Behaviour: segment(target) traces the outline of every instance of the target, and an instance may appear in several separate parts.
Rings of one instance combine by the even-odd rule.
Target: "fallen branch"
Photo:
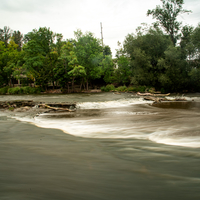
[[[148,96],[144,97],[144,100],[148,100],[153,101],[157,103],[163,101],[170,101],[168,99],[164,98],[158,98],[151,96]]]
[[[161,103],[163,101],[188,101],[184,98],[178,98],[172,99],[162,98],[150,96],[146,96],[145,95],[144,100],[154,101],[153,104],[157,103]]]
[[[47,108],[58,111],[60,110],[64,111],[73,112],[76,110],[71,110],[67,108],[58,108],[54,107],[44,104],[39,104],[38,106],[40,107]]]
[[[157,94],[147,93],[143,93],[137,92],[137,95],[142,96],[169,96],[170,94],[171,93],[165,94]]]

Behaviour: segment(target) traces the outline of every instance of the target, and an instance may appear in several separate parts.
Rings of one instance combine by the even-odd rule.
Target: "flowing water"
[[[0,101],[29,99],[42,102],[77,102],[77,108],[75,112],[41,113],[37,115],[37,107],[25,112],[0,111],[0,199],[76,199],[103,199],[107,200],[136,199],[160,199],[200,199],[200,94],[186,95],[187,102],[165,102],[153,105],[139,97],[132,94],[97,93],[99,94],[42,95],[10,96],[0,96]]]

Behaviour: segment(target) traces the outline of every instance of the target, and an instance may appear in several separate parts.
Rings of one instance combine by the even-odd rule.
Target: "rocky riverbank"
[[[29,109],[35,107],[35,108],[39,108],[52,110],[61,111],[59,110],[66,111],[74,111],[76,107],[76,103],[70,103],[66,102],[60,103],[51,103],[39,102],[35,102],[31,100],[15,100],[11,101],[0,101],[0,109],[7,109],[11,111],[17,110],[18,111],[28,110]]]

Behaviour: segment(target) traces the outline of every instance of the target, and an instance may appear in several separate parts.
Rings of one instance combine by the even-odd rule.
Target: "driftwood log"
[[[64,111],[73,112],[76,110],[71,110],[67,108],[57,107],[53,107],[46,104],[40,104],[37,106],[44,108],[53,109],[51,110],[58,111]]]
[[[41,104],[45,104],[51,107],[60,108],[66,108],[71,109],[72,108],[76,108],[76,103],[70,103],[65,102],[61,103],[39,103]]]
[[[153,104],[162,102],[163,101],[188,101],[184,98],[180,98],[180,97],[172,99],[168,99],[164,97],[167,96],[171,95],[169,94],[171,93],[165,94],[157,94],[147,93],[143,93],[137,92],[137,95],[142,96],[143,96],[144,100],[154,101],[153,102]]]
[[[153,97],[151,96],[148,96],[144,97],[144,100],[155,101],[153,102],[158,103],[162,101],[168,101],[168,99],[164,98]]]
[[[155,103],[159,103],[163,101],[188,101],[184,98],[176,98],[172,99],[162,98],[150,96],[146,96],[145,98],[144,96],[144,100],[154,101],[152,102]]]
[[[170,94],[171,93],[165,94],[157,94],[147,93],[143,93],[137,92],[137,95],[142,96],[157,96],[155,97],[169,96]]]

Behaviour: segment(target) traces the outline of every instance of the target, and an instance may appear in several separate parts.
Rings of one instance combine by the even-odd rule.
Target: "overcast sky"
[[[80,28],[83,32],[88,31],[94,33],[97,38],[101,38],[100,21],[103,25],[104,44],[108,45],[112,48],[113,56],[115,56],[115,50],[117,47],[117,41],[123,42],[127,34],[135,32],[135,29],[142,23],[151,24],[153,21],[151,16],[147,17],[146,14],[148,9],[152,9],[161,4],[160,0],[0,0],[0,29],[7,25],[13,30],[18,30],[24,34],[28,33],[33,29],[46,26],[51,28],[52,31],[58,33],[62,33],[65,39],[70,38],[74,38],[74,31]],[[197,26],[200,21],[200,0],[185,0],[184,9],[192,10],[192,14],[183,14],[180,19],[185,26],[185,24]]]

